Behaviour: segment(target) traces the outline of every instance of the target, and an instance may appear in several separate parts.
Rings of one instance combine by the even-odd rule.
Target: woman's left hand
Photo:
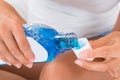
[[[90,40],[91,47],[92,45],[93,50],[85,50],[81,52],[79,56],[80,58],[75,61],[75,63],[84,68],[88,70],[90,70],[104,72],[106,71],[110,73],[111,75],[112,76],[116,78],[120,77],[120,32],[118,31],[114,31],[116,32],[113,32],[110,34],[97,40],[91,41]],[[90,61],[85,60],[85,58],[104,58],[105,60],[100,62]]]

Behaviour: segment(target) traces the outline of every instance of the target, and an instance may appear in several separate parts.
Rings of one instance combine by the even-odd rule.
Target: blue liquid
[[[40,44],[47,50],[48,54],[48,60],[47,58],[46,62],[49,62],[55,59],[56,56],[62,53],[71,49],[72,48],[76,48],[74,49],[80,48],[80,44],[79,46],[78,41],[76,37],[77,36],[70,36],[62,34],[60,34],[54,29],[46,25],[38,24],[33,24],[29,25],[31,24],[28,24],[24,25],[24,30],[27,37],[31,37],[32,38],[37,42]],[[73,33],[72,35],[74,35]]]
[[[79,49],[80,48],[80,44],[79,46],[77,35],[74,33],[68,33],[66,34],[61,34],[57,35],[54,39],[54,41],[56,45],[56,47],[58,47],[60,49],[72,49],[70,48]]]

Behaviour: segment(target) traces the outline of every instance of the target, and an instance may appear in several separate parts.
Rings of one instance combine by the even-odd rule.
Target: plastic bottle
[[[33,39],[43,47],[43,50],[44,48],[47,52],[47,57],[46,57],[47,59],[42,62],[48,62],[54,60],[55,57],[60,54],[64,52],[73,48],[76,49],[80,48],[80,45],[78,43],[78,39],[75,33],[70,33],[62,34],[64,33],[59,33],[54,29],[53,28],[46,25],[40,24],[28,24],[24,25],[24,30],[29,42],[33,42],[28,38],[32,38]]]
[[[43,24],[24,24],[23,27],[24,27],[24,31],[26,35],[28,41],[35,56],[35,61],[33,62],[49,62],[55,59],[56,56],[60,54],[64,53],[64,52],[69,50],[72,49],[77,57],[79,57],[80,50],[81,51],[85,49],[91,49],[91,48],[87,39],[86,38],[82,38],[78,40],[78,39],[75,33],[70,33],[62,34],[64,33],[59,33],[54,29],[53,28]],[[7,64],[1,60],[0,61],[0,65],[2,65]]]

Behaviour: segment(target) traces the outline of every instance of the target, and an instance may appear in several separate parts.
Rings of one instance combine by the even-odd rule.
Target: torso
[[[112,29],[116,21],[119,10],[116,5],[117,5],[118,1],[118,0],[99,0],[91,0],[89,3],[88,0],[31,0],[29,6],[30,11],[29,12],[28,22],[31,23],[41,23],[49,25],[53,27],[60,32],[74,32],[80,37],[92,37],[104,32]],[[106,4],[106,3],[110,3],[111,4]]]

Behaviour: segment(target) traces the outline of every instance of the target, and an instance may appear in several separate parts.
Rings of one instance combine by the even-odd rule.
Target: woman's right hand
[[[9,65],[14,65],[15,67],[20,68],[22,65],[23,64],[29,68],[31,68],[33,64],[34,59],[34,55],[31,49],[25,36],[24,30],[22,26],[25,22],[16,11],[11,5],[7,3],[3,0],[0,0],[0,59],[1,59],[7,63]]]

